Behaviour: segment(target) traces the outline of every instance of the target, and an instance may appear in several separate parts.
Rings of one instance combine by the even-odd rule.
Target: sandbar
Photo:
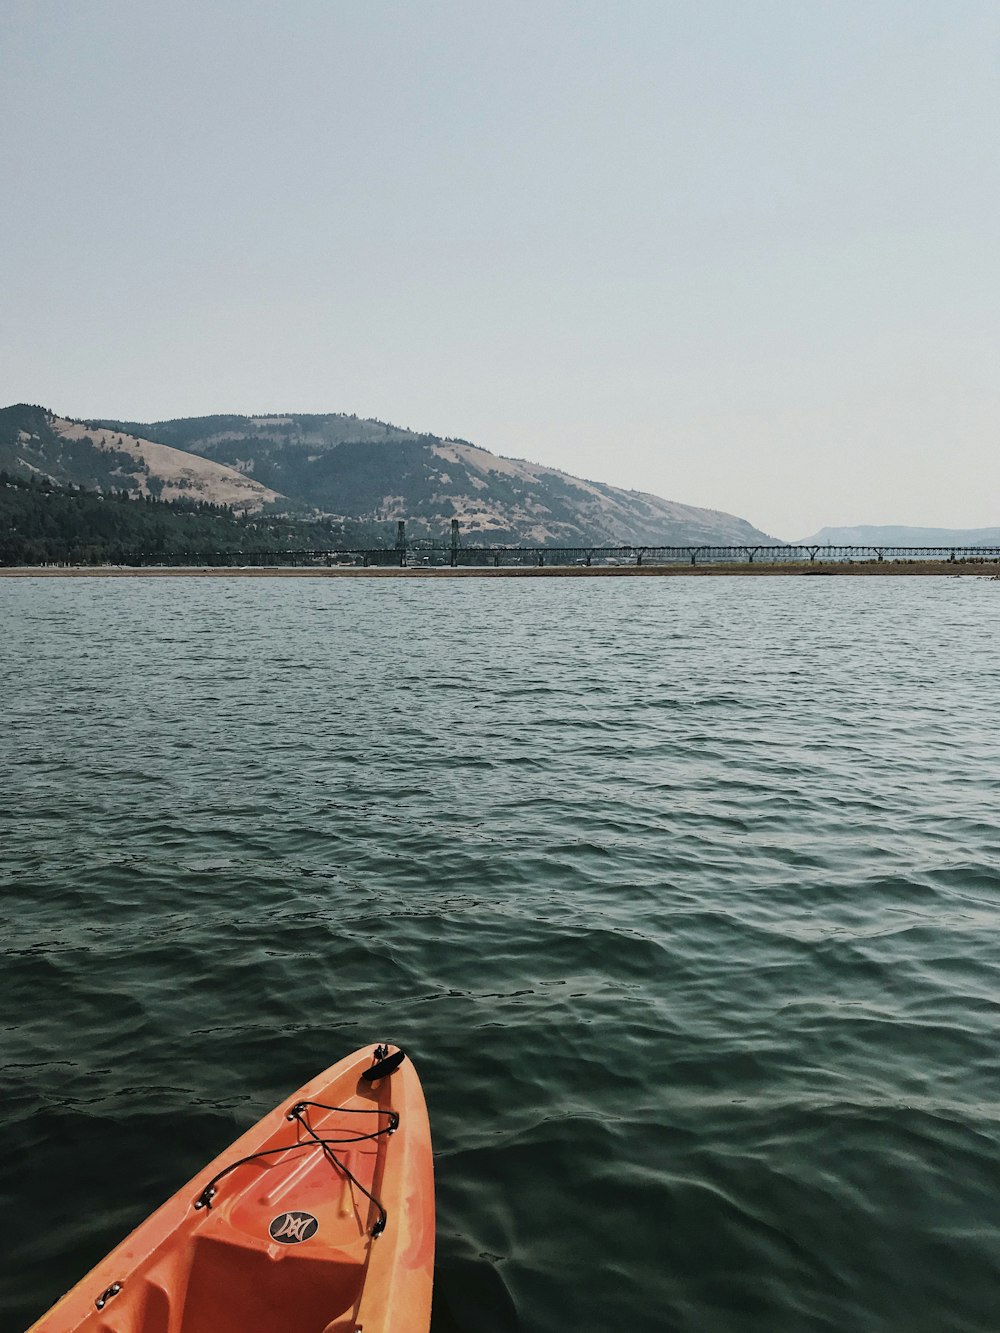
[[[0,568],[0,578],[156,578],[169,577],[249,578],[346,578],[352,579],[542,578],[701,577],[801,577],[974,576],[1000,579],[1000,562],[917,561],[873,561],[724,563],[608,566],[471,566],[447,567],[273,566],[269,567],[183,566],[49,566]]]

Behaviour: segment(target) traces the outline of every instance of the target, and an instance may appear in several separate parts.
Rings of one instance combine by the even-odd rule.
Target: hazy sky
[[[739,514],[776,536],[794,540],[825,524],[896,523],[975,527],[1000,524],[1000,153],[1000,7],[995,0],[326,0],[0,0],[0,402],[37,401],[68,415],[149,419],[227,411],[348,411],[451,436],[584,475]]]

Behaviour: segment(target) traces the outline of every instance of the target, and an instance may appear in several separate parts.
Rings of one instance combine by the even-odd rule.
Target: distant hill
[[[452,518],[458,519],[465,543],[596,545],[768,544],[775,541],[743,519],[724,512],[689,506],[650,494],[574,477],[556,469],[493,454],[464,441],[443,438],[347,415],[214,416],[147,423],[108,420],[81,422],[41,407],[23,404],[0,409],[0,471],[101,492],[124,492],[133,498],[186,499],[256,514],[265,509],[295,517],[370,526],[406,519],[408,536],[445,538]]]
[[[465,541],[543,544],[755,544],[775,541],[745,520],[723,512],[689,506],[649,494],[575,477],[556,469],[493,454],[464,441],[422,434],[378,421],[340,414],[290,414],[262,416],[214,416],[147,423],[108,420],[99,424],[111,431],[159,442],[223,466],[284,497],[286,502],[323,514],[372,521],[405,519],[412,534],[442,536],[453,517],[459,520]]]
[[[125,491],[135,498],[150,496],[163,500],[188,499],[255,512],[280,497],[272,490],[222,464],[123,431],[86,424],[58,416],[39,406],[18,405],[0,409],[0,469],[15,475],[47,479],[59,485],[72,484],[100,491]]]
[[[816,534],[795,544],[914,546],[940,547],[951,546],[1000,546],[1000,528],[954,529],[896,526],[862,525],[853,527],[825,527]]]

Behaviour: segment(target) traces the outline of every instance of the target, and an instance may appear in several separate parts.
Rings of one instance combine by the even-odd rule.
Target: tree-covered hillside
[[[296,443],[328,448],[345,443],[382,443],[436,438],[374,419],[339,413],[316,414],[296,413],[294,415],[250,416],[231,414],[218,414],[150,423],[103,420],[95,424],[149,437],[180,449],[198,453],[225,453],[218,446],[236,442],[251,444],[264,438],[283,444]]]
[[[140,484],[136,476],[144,470],[131,455],[122,450],[98,448],[88,435],[78,439],[61,437],[52,427],[50,412],[38,405],[18,405],[0,409],[0,468],[13,475],[29,473],[48,478],[57,483],[85,484],[90,488],[102,490],[123,490],[135,494],[140,494]],[[158,479],[152,476],[149,482],[150,489],[156,492]]]
[[[375,520],[408,519],[415,531],[426,532],[458,513],[453,497],[475,494],[483,480],[457,459],[444,463],[432,452],[443,440],[372,420],[338,414],[297,414],[257,418],[223,415],[152,423],[104,421],[94,424],[149,438],[235,469],[296,503],[324,512]],[[491,500],[504,504],[515,498],[507,479],[491,479]],[[492,529],[491,540],[517,542],[520,528],[513,524]]]
[[[0,467],[12,475],[44,477],[57,484],[70,484],[104,492],[125,491],[136,497],[150,496],[166,500],[187,499],[256,512],[281,500],[284,512],[295,508],[276,493],[220,463],[124,431],[62,417],[40,406],[17,404],[0,410]]]
[[[262,416],[212,416],[145,423],[107,420],[95,424],[109,431],[121,431],[195,454],[281,495],[281,503],[369,521],[405,519],[412,533],[433,533],[451,518],[457,518],[465,535],[476,542],[527,545],[758,543],[773,540],[737,516],[662,499],[657,496],[584,479],[522,459],[502,457],[461,440],[438,437],[348,415],[287,413]]]
[[[230,509],[198,501],[161,501],[151,497],[136,499],[124,490],[104,494],[69,485],[60,487],[46,479],[25,478],[0,470],[0,565],[9,566],[55,563],[89,564],[169,561],[172,557],[193,554],[203,558],[222,553],[249,555],[306,549],[378,548],[393,544],[395,527],[333,522],[306,523],[279,517],[236,515]]]

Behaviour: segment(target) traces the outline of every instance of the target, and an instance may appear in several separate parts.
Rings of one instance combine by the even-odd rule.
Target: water
[[[639,1328],[697,1333],[996,1329],[1000,1300],[1000,816],[997,809],[1000,591],[985,579],[721,579],[518,580],[514,581],[0,580],[3,956],[0,1328],[22,1329],[144,1216],[265,1110],[350,1049],[382,1037],[404,1044],[420,1066],[435,1135],[439,1222],[434,1333],[584,1332]]]

